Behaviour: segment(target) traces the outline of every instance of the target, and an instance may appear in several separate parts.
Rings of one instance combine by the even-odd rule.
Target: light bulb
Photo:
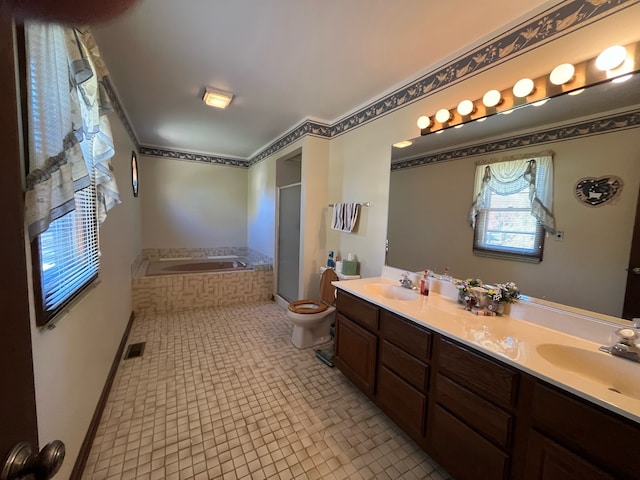
[[[533,93],[535,89],[534,81],[528,78],[524,78],[515,83],[513,88],[513,92],[514,96],[519,98],[523,98]]]
[[[421,130],[424,129],[429,128],[432,124],[431,118],[427,116],[420,116],[417,121],[417,125]]]
[[[476,109],[474,103],[470,100],[463,100],[458,104],[457,109],[458,113],[462,116],[470,115],[470,114],[474,113]]]
[[[449,122],[452,118],[452,113],[448,110],[443,108],[443,109],[438,110],[435,117],[438,122],[443,123]]]
[[[482,99],[483,103],[486,107],[493,107],[497,106],[502,102],[502,98],[501,93],[497,90],[491,90],[486,92]]]
[[[575,72],[575,68],[572,64],[566,63],[556,66],[552,71],[549,78],[552,84],[557,85],[562,85],[571,81],[574,77]]]
[[[595,65],[599,70],[604,71],[615,69],[623,63],[627,55],[626,48],[622,46],[613,46],[604,50],[596,59]]]
[[[633,77],[632,76],[631,74],[627,74],[629,75],[625,75],[617,77],[613,79],[612,78],[612,83],[621,83],[626,81]]]

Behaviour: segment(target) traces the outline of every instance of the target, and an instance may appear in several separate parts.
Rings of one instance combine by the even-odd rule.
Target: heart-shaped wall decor
[[[593,177],[586,177],[579,180],[575,186],[575,197],[582,203],[588,206],[595,207],[600,206],[614,199],[621,191],[623,187],[623,181],[620,177],[609,175],[597,178]]]

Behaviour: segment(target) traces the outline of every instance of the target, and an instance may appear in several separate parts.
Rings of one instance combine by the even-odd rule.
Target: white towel
[[[351,233],[356,226],[360,204],[348,202],[350,203],[337,203],[333,205],[333,211],[331,228],[335,230]]]

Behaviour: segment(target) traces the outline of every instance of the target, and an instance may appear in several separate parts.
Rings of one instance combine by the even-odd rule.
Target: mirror
[[[624,83],[607,82],[589,87],[579,95],[563,95],[549,99],[544,105],[519,107],[508,114],[494,115],[481,122],[476,121],[413,139],[413,144],[405,149],[392,148],[389,204],[387,265],[411,271],[418,271],[429,268],[441,274],[447,266],[451,275],[457,278],[479,277],[486,283],[514,281],[525,295],[615,316],[621,316],[636,206],[640,184],[640,143],[637,139],[640,113],[640,75],[636,74]],[[468,222],[476,164],[478,160],[516,155],[528,155],[547,150],[554,151],[554,212],[560,237],[546,235],[542,262],[536,264],[472,255],[473,231]],[[575,186],[581,179],[602,177],[615,174],[624,181],[623,189],[615,199],[598,207],[589,207],[575,198]]]

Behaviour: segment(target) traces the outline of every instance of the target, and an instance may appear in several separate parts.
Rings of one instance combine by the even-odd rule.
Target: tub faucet
[[[633,328],[622,328],[615,331],[616,335],[619,337],[617,343],[610,347],[604,346],[599,347],[601,351],[636,362],[640,363],[640,347],[636,346],[636,341],[640,336],[638,332],[640,331],[640,318],[633,318]]]
[[[415,287],[414,283],[409,277],[409,272],[405,272],[401,274],[401,278],[399,281],[401,286],[408,289],[414,289]]]

